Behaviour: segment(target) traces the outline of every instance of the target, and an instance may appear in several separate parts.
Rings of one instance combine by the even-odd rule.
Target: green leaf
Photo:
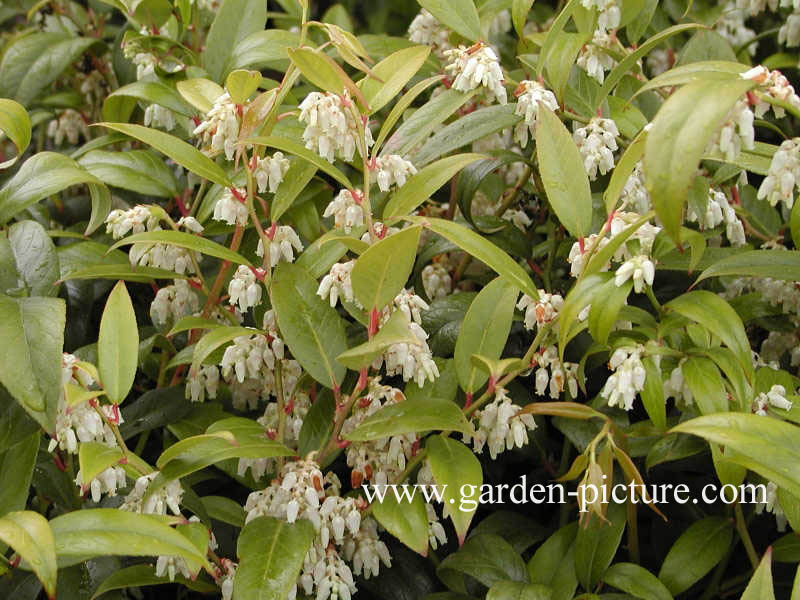
[[[659,368],[651,357],[644,357],[642,363],[646,372],[646,377],[644,386],[640,394],[644,407],[654,426],[662,431],[666,428],[666,412],[665,395],[661,376],[661,372]]]
[[[79,464],[81,477],[84,491],[88,488],[89,483],[97,476],[108,468],[119,463],[123,456],[121,449],[116,446],[109,446],[100,442],[81,442],[79,449]]]
[[[116,509],[96,508],[75,511],[59,516],[49,522],[55,539],[55,550],[60,568],[80,563],[97,556],[149,556],[174,555],[182,557],[186,562],[190,570],[195,571],[202,567],[210,568],[204,554],[188,538],[167,525],[163,517],[129,512]]]
[[[153,267],[133,266],[126,262],[119,264],[100,264],[85,268],[72,271],[60,278],[60,282],[83,279],[87,280],[94,279],[105,279],[122,280],[143,283],[148,283],[158,279],[188,279],[188,275],[183,275],[163,269]]]
[[[270,291],[270,295],[283,339],[291,351],[293,356],[308,373],[321,384],[336,389],[341,383],[345,374],[345,368],[336,362],[336,357],[348,348],[344,323],[336,310],[316,294],[318,284],[307,272],[297,265],[286,263],[280,263],[273,273]]]
[[[388,532],[414,551],[426,557],[428,551],[428,538],[429,534],[428,520],[425,503],[421,494],[413,494],[413,498],[409,501],[399,501],[394,493],[387,493],[382,501],[378,501],[371,504],[374,516],[377,520]]]
[[[162,158],[149,151],[141,150],[129,150],[122,152],[110,152],[98,150],[93,150],[80,157],[79,164],[86,169],[89,173],[110,186],[124,189],[148,196],[156,196],[164,198],[172,198],[179,195],[177,184],[174,174],[164,162]]]
[[[545,66],[547,81],[560,103],[564,103],[569,77],[579,52],[590,36],[583,33],[568,33],[564,32],[554,39],[549,51]],[[527,66],[529,62],[520,57],[521,62]],[[536,66],[530,65],[532,72]]]
[[[553,21],[542,43],[536,74],[541,76],[545,63],[546,65],[553,47],[559,39],[567,23],[575,10],[580,5],[580,0],[569,0],[564,6]]]
[[[30,142],[31,136],[31,122],[29,117],[23,106],[12,100],[0,98],[0,132],[4,133],[15,146],[17,150],[17,155],[10,159],[0,162],[0,169],[4,169],[9,167],[14,164],[27,148]]]
[[[755,86],[755,82],[738,78],[730,81],[699,81],[686,86],[673,93],[660,109],[653,121],[645,143],[644,169],[647,174],[646,186],[651,197],[653,206],[667,233],[676,243],[680,243],[680,226],[690,187],[697,174],[699,162],[712,138],[722,125],[730,109],[739,98]]]
[[[626,524],[625,505],[609,502],[607,518],[610,523],[594,518],[590,520],[586,526],[578,529],[574,548],[576,574],[584,589],[593,589],[611,563],[618,549]]]
[[[695,522],[686,529],[670,549],[663,563],[658,577],[673,595],[677,595],[686,590],[708,573],[723,557],[731,542],[733,533],[730,521],[722,517],[707,517]]]
[[[538,291],[525,270],[507,254],[496,246],[478,234],[462,225],[444,219],[428,217],[404,217],[409,221],[422,224],[429,229],[455,244],[463,250],[484,263],[524,293],[538,300]]]
[[[522,38],[524,34],[523,30],[527,19],[528,14],[533,6],[534,0],[513,0],[511,9],[513,25],[516,32],[519,37]]]
[[[26,220],[13,224],[7,231],[9,245],[14,257],[17,272],[21,278],[30,295],[39,296],[55,296],[58,292],[58,287],[54,285],[59,278],[60,273],[58,256],[54,245],[50,237],[42,226],[34,221]]]
[[[665,305],[666,308],[673,310],[681,315],[702,325],[718,338],[734,352],[749,382],[753,377],[753,369],[750,345],[741,320],[731,306],[724,300],[712,292],[704,291],[693,291],[684,294],[674,299]]]
[[[233,596],[234,600],[284,600],[295,585],[306,555],[315,535],[314,528],[310,521],[302,519],[290,524],[282,520],[269,517],[259,517],[246,525],[238,538],[237,551],[240,561],[235,577]]]
[[[383,123],[380,130],[374,146],[376,148],[381,148],[384,141],[393,127],[417,97],[430,86],[442,80],[443,75],[436,75],[421,81],[408,90],[395,104]]]
[[[229,187],[233,185],[222,169],[208,157],[192,146],[176,137],[161,131],[133,124],[121,123],[108,123],[102,122],[95,125],[118,131],[147,144],[170,158],[183,167],[201,177],[225,187]],[[226,0],[230,3],[237,0]]]
[[[524,563],[519,555],[507,542],[497,535],[489,534],[482,534],[470,537],[457,552],[449,555],[442,561],[437,569],[437,574],[450,569],[465,574],[475,579],[485,586],[490,587],[497,583],[508,580],[520,582],[527,582],[527,574]]]
[[[795,425],[775,419],[764,419],[758,415],[743,413],[724,413],[699,417],[675,426],[671,431],[696,435],[708,441],[723,445],[726,449],[726,459],[756,472],[779,485],[794,495],[800,497],[800,467],[793,459],[800,454],[791,440],[796,438],[798,430]]]
[[[800,203],[796,202],[793,205],[790,216],[790,230],[791,236],[796,248],[800,247]]]
[[[594,303],[590,309],[588,323],[590,333],[596,342],[603,345],[607,343],[609,335],[618,318],[621,309],[626,303],[629,294],[633,286],[633,280],[628,280],[618,287],[614,279],[609,279],[597,292],[598,296],[604,300],[600,303]]]
[[[259,136],[244,140],[243,143],[248,144],[260,145],[274,148],[297,156],[314,165],[321,170],[329,175],[348,189],[354,189],[353,185],[347,177],[338,169],[325,159],[321,157],[317,154],[307,149],[301,144],[293,140],[276,136]]]
[[[411,162],[418,166],[424,165],[437,158],[501,130],[512,127],[520,121],[521,117],[514,114],[515,104],[508,104],[484,107],[460,117],[431,136],[411,157]]]
[[[299,160],[293,160],[285,175],[283,180],[276,190],[270,209],[270,218],[273,223],[279,220],[288,208],[289,209],[297,198],[314,176],[318,168],[316,164],[301,159]]]
[[[641,566],[631,563],[620,562],[613,565],[602,575],[601,579],[606,583],[637,598],[644,600],[672,600],[673,596],[659,579]]]
[[[69,187],[80,184],[89,184],[95,188],[104,188],[103,183],[79,166],[76,162],[64,155],[51,152],[40,152],[24,162],[16,174],[0,188],[0,224],[4,224],[21,211],[42,199],[55,194]]]
[[[552,591],[549,587],[539,584],[534,584],[510,581],[501,581],[491,586],[486,596],[486,600],[551,600],[552,596]]]
[[[37,297],[16,299],[0,294],[0,338],[3,342],[0,352],[0,381],[29,414],[48,432],[55,432],[55,417],[61,390],[61,367],[66,307],[63,299]]]
[[[382,310],[403,289],[413,268],[421,227],[413,226],[391,235],[373,244],[357,259],[351,273],[351,278],[354,296],[358,302],[369,310]]]
[[[326,91],[342,95],[345,89],[364,106],[367,106],[361,91],[352,81],[340,65],[326,54],[314,49],[301,47],[296,49],[287,49],[288,57],[300,71],[313,85]]]
[[[176,86],[179,93],[184,100],[203,113],[209,112],[217,98],[225,93],[225,89],[216,83],[206,78],[192,78],[177,82]]]
[[[170,230],[159,230],[130,235],[117,241],[109,250],[113,250],[122,246],[134,244],[151,244],[162,243],[177,246],[198,252],[237,264],[252,266],[250,262],[243,256],[217,243],[203,237],[186,232]]]
[[[800,280],[800,252],[792,250],[754,250],[752,251],[742,251],[713,263],[699,275],[697,282],[712,277],[733,275],[740,276],[762,277],[790,281]]]
[[[327,389],[321,389],[315,401],[304,418],[298,441],[298,454],[304,456],[313,451],[320,451],[326,445],[333,430],[335,407],[335,401],[332,393]]]
[[[239,503],[227,497],[221,496],[205,496],[201,498],[203,505],[211,518],[234,526],[240,528],[244,526],[245,518],[245,512]]]
[[[127,99],[132,98],[159,105],[183,116],[190,117],[195,113],[174,88],[160,81],[142,80],[122,86],[108,95],[103,104],[103,116],[104,120],[112,122],[120,120],[120,112],[121,106]]]
[[[11,546],[18,555],[29,565],[41,582],[49,598],[55,599],[57,574],[56,555],[53,533],[46,519],[37,513],[30,511],[10,512],[0,519],[0,540]]]
[[[549,586],[553,591],[553,600],[571,600],[578,585],[577,577],[575,573],[574,546],[578,523],[574,522],[560,528],[547,539],[536,551],[527,564],[527,569],[531,582]]]
[[[26,506],[29,494],[34,468],[36,464],[41,438],[37,427],[32,435],[28,423],[36,426],[32,420],[26,419],[27,423],[19,419],[13,425],[11,420],[18,415],[13,414],[17,407],[14,403],[2,407],[8,411],[5,415],[8,422],[2,425],[18,426],[19,430],[13,433],[24,437],[16,443],[5,449],[0,457],[0,478],[4,481],[13,482],[13,485],[6,485],[0,488],[0,516],[12,511],[23,510]]]
[[[203,363],[212,353],[223,345],[238,337],[256,335],[262,333],[260,330],[236,326],[226,326],[213,329],[204,335],[197,343],[191,356],[191,372],[196,372]]]
[[[109,399],[117,405],[123,401],[131,389],[136,371],[138,359],[139,332],[137,327],[136,318],[131,300],[124,283],[120,281],[116,285],[109,296],[104,309],[100,323],[98,341],[98,369],[104,390]]]
[[[262,76],[260,72],[256,71],[250,71],[243,69],[238,69],[229,73],[225,82],[225,88],[231,96],[231,100],[237,104],[245,103],[249,98],[258,88],[262,80]]]
[[[721,82],[736,80],[740,74],[748,69],[748,65],[742,63],[729,61],[703,61],[674,67],[647,82],[634,94],[633,98],[645,92],[663,87],[670,87],[705,81],[714,80]]]
[[[560,120],[551,110],[541,110],[539,116],[536,137],[537,155],[543,184],[550,204],[562,224],[574,237],[581,238],[588,233],[591,226],[592,210],[592,201],[588,178],[583,163],[580,152],[566,128]]]
[[[458,405],[453,402],[436,398],[415,400],[405,400],[398,403],[385,406],[365,419],[351,432],[343,437],[348,440],[356,442],[370,441],[385,437],[434,430],[457,431],[464,433],[470,433],[472,429]]]
[[[386,205],[383,212],[383,219],[406,215],[412,212],[433,194],[437,190],[466,166],[485,157],[479,154],[460,154],[441,159],[427,166],[411,177],[407,181],[392,197]]]
[[[443,493],[444,506],[455,528],[459,540],[459,544],[463,544],[468,528],[477,508],[477,497],[483,482],[482,469],[480,463],[472,451],[462,443],[450,438],[438,436],[430,436],[426,443],[427,456],[436,485],[444,488]]]
[[[232,62],[235,46],[234,41],[245,39],[248,35],[264,30],[267,18],[266,9],[266,4],[260,0],[223,0],[210,27],[202,55],[205,69],[214,81],[221,83],[232,68]]]
[[[376,335],[366,342],[344,352],[336,357],[337,362],[350,369],[358,370],[369,365],[392,344],[403,343],[415,345],[420,342],[409,329],[409,319],[403,312],[398,310],[392,313],[389,319],[380,329]]]
[[[479,16],[473,0],[418,0],[419,4],[428,11],[441,23],[467,39],[474,42],[482,38],[482,35]]]
[[[231,58],[230,68],[254,68],[258,69],[269,68],[285,71],[289,63],[287,49],[297,46],[300,40],[299,33],[280,29],[270,29],[265,31],[261,30],[252,33],[235,44]]]
[[[625,150],[617,162],[603,196],[606,212],[610,214],[615,207],[624,188],[631,174],[644,153],[647,130],[642,130]]]
[[[576,335],[576,325],[580,326],[578,316],[585,307],[592,303],[601,288],[608,280],[613,278],[605,274],[591,274],[578,281],[568,293],[559,312],[559,320],[561,324],[558,331],[559,343],[559,354],[562,361],[566,344]]]
[[[375,65],[371,70],[373,77],[369,75],[359,82],[363,95],[369,105],[372,115],[396,97],[402,89],[426,61],[430,53],[430,48],[426,46],[412,46],[393,53]]]
[[[518,294],[518,290],[505,279],[497,278],[490,283],[484,286],[472,302],[463,320],[455,346],[454,359],[459,384],[466,393],[472,394],[482,386],[488,378],[488,374],[471,363],[471,355],[478,354],[491,359],[499,359],[506,342],[510,329]]]
[[[111,591],[174,583],[167,575],[160,577],[156,576],[152,565],[146,564],[140,564],[116,570],[99,584],[91,598],[94,600]],[[218,590],[217,586],[200,579],[193,581],[184,577],[179,573],[175,573],[174,582],[200,593],[211,594]]]

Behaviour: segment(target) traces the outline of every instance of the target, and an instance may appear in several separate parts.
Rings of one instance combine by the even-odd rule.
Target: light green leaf
[[[81,477],[84,491],[88,488],[89,483],[96,477],[106,469],[119,463],[123,456],[121,449],[117,446],[109,446],[100,442],[81,442],[79,449],[79,464]]]
[[[0,294],[0,338],[3,342],[0,352],[0,381],[10,393],[47,432],[55,432],[55,417],[61,389],[61,368],[66,307],[63,299],[38,297],[17,299]]]
[[[244,140],[244,143],[271,147],[297,156],[314,165],[318,168],[332,177],[348,189],[354,189],[353,185],[347,177],[338,169],[325,159],[321,157],[317,154],[307,149],[301,144],[293,140],[276,136],[260,136]]]
[[[237,544],[237,554],[240,559],[234,582],[233,600],[285,600],[296,583],[306,555],[315,535],[314,528],[310,521],[301,519],[292,524],[287,523],[283,520],[269,517],[259,517],[246,525],[239,536]]]
[[[720,517],[707,517],[695,522],[686,529],[670,549],[663,563],[658,577],[674,596],[686,590],[710,571],[723,557],[731,542],[733,534],[730,520]]]
[[[314,176],[317,171],[317,164],[300,159],[292,162],[283,179],[276,191],[270,207],[270,218],[273,223],[279,220],[286,210],[290,208],[295,200],[304,189]]]
[[[464,317],[455,346],[454,359],[459,384],[464,391],[470,395],[480,388],[487,380],[488,374],[471,363],[470,356],[476,353],[494,360],[499,358],[506,343],[511,326],[518,290],[506,280],[498,277],[484,287],[473,300]]]
[[[383,123],[380,130],[374,146],[375,149],[382,148],[383,142],[389,134],[396,123],[419,95],[432,85],[442,80],[443,75],[435,75],[419,82],[407,91],[395,104]]]
[[[217,83],[205,78],[192,78],[177,82],[176,86],[179,93],[184,100],[202,113],[206,113],[210,111],[214,103],[219,97],[225,93],[225,89]]]
[[[29,117],[23,106],[12,100],[0,98],[0,132],[4,133],[15,146],[17,150],[17,156],[7,160],[0,162],[0,169],[4,169],[9,167],[14,164],[27,148],[30,142],[31,136],[31,122]]]
[[[148,283],[158,279],[187,279],[189,276],[153,267],[133,266],[128,263],[118,264],[100,264],[85,268],[71,271],[59,279],[60,282],[78,279],[105,279],[122,280],[141,283]]]
[[[741,597],[740,600],[775,600],[775,596],[772,577],[771,563],[772,559],[772,548],[767,548],[758,567],[750,580]]]
[[[208,356],[218,348],[223,345],[238,337],[245,336],[250,336],[262,333],[260,330],[249,328],[234,326],[226,326],[213,329],[204,335],[197,343],[191,356],[191,371],[196,372]]]
[[[123,104],[127,104],[127,100],[132,98],[159,105],[187,118],[194,115],[194,111],[174,88],[160,81],[142,80],[122,86],[108,95],[103,104],[103,117],[105,121],[120,121],[120,111]],[[185,82],[178,82],[179,86]]]
[[[575,10],[581,4],[580,0],[569,0],[563,7],[551,24],[542,43],[536,74],[541,75],[542,71],[550,56],[551,51],[553,47],[559,39],[567,23]]]
[[[756,250],[739,252],[731,256],[713,263],[701,273],[696,282],[712,277],[733,275],[740,276],[762,277],[790,281],[800,280],[800,252],[792,250]]]
[[[191,145],[176,137],[161,131],[133,124],[121,123],[99,123],[95,125],[118,131],[139,140],[166,155],[180,165],[199,176],[225,187],[231,187],[232,183],[222,169],[209,158]]]
[[[385,350],[393,344],[402,343],[417,345],[419,341],[409,328],[409,320],[403,312],[398,310],[392,313],[389,319],[380,329],[376,335],[366,342],[348,350],[336,357],[337,362],[353,370],[358,370],[369,365]]]
[[[257,30],[235,44],[231,58],[230,68],[254,68],[258,69],[269,68],[285,71],[289,63],[287,49],[299,45],[299,33],[281,29]]]
[[[428,520],[425,503],[421,494],[414,494],[410,501],[399,501],[394,493],[387,493],[382,501],[373,501],[372,506],[373,514],[378,522],[391,534],[411,549],[425,557],[428,552],[428,539],[429,533]]]
[[[642,363],[646,372],[646,377],[644,386],[640,393],[641,399],[647,413],[656,428],[662,431],[666,428],[666,413],[665,394],[660,370],[651,357],[644,357]]]
[[[695,401],[702,414],[708,414],[728,411],[727,393],[722,378],[715,364],[709,358],[690,356],[682,365],[682,370],[685,381],[690,390]]]
[[[598,297],[602,298],[603,302],[593,303],[589,313],[588,324],[590,333],[596,342],[600,344],[606,344],[610,333],[618,318],[620,311],[625,304],[633,286],[633,280],[628,280],[618,287],[614,279],[609,279],[598,291]]]
[[[524,26],[527,20],[528,14],[533,6],[534,0],[513,0],[511,9],[513,26],[518,36],[522,38],[524,34]]]
[[[471,521],[475,514],[480,487],[483,482],[482,469],[480,463],[472,451],[463,444],[454,439],[438,436],[430,436],[426,443],[427,454],[436,486],[444,487],[444,504],[457,533],[459,544],[463,544]]]
[[[427,166],[408,179],[405,184],[396,191],[384,208],[383,215],[384,219],[410,214],[437,190],[466,166],[478,160],[486,158],[484,155],[468,153],[470,154],[459,154],[441,159]]]
[[[603,196],[606,211],[610,214],[615,207],[626,184],[630,176],[644,153],[647,130],[642,130],[625,150],[617,162]]]
[[[34,221],[24,220],[13,224],[7,231],[9,246],[14,258],[16,269],[30,295],[39,296],[55,296],[58,292],[58,288],[55,284],[59,278],[60,273],[58,256],[54,244],[42,225]]]
[[[92,596],[93,600],[110,591],[158,585],[173,584],[167,574],[160,577],[156,576],[152,565],[146,564],[139,564],[117,570],[101,582]],[[208,594],[218,591],[218,587],[212,583],[199,579],[193,581],[184,577],[179,573],[175,573],[174,582],[197,592]]]
[[[124,283],[120,281],[115,286],[108,298],[100,322],[98,342],[98,369],[103,387],[108,398],[117,405],[123,401],[132,387],[138,360],[139,333],[132,303]]]
[[[229,71],[233,68],[232,64],[235,46],[235,41],[245,39],[248,35],[264,30],[267,18],[266,9],[266,3],[260,0],[223,0],[210,27],[202,55],[205,68],[215,82],[222,83]]]
[[[586,589],[593,589],[611,563],[618,549],[626,524],[625,505],[609,502],[607,512],[608,523],[594,518],[584,526],[578,528],[574,550],[576,575],[582,586]]]
[[[421,224],[455,244],[463,250],[487,265],[521,291],[535,299],[538,299],[538,291],[525,270],[507,254],[492,243],[472,230],[454,222],[443,219],[426,217],[405,217],[409,221]]]
[[[342,94],[346,88],[354,98],[358,99],[362,106],[367,106],[361,91],[353,82],[344,70],[331,58],[325,53],[309,48],[287,49],[290,59],[305,77],[315,86],[329,92]]]
[[[576,333],[576,326],[580,327],[578,316],[585,307],[592,303],[601,288],[611,277],[607,274],[593,274],[586,276],[575,284],[566,297],[559,313],[559,320],[561,324],[558,331],[559,343],[559,354],[562,361],[566,345]]]
[[[158,231],[145,232],[128,236],[117,241],[110,249],[113,250],[122,246],[134,244],[153,244],[160,243],[172,245],[196,251],[206,255],[211,256],[237,264],[252,266],[250,262],[240,254],[206,238],[186,232],[170,230],[156,230]]]
[[[3,451],[0,457],[0,479],[14,484],[0,487],[0,517],[12,511],[24,510],[27,503],[33,474],[40,446],[41,436],[38,426],[32,420],[27,418],[3,390],[3,407],[4,411],[3,422]],[[13,442],[7,447],[6,442]]]
[[[646,186],[651,197],[653,206],[667,233],[677,244],[680,240],[680,228],[690,187],[696,176],[699,162],[713,136],[720,128],[733,104],[756,84],[752,80],[737,79],[725,81],[699,81],[680,88],[663,104],[653,121],[645,143],[644,169],[647,174]]]
[[[162,159],[150,151],[142,150],[129,150],[122,152],[111,152],[99,150],[93,150],[82,156],[78,162],[83,167],[92,175],[110,186],[129,190],[143,195],[154,196],[171,199],[179,194],[174,174],[166,165]]]
[[[719,82],[729,81],[738,79],[738,75],[748,69],[748,65],[738,62],[714,60],[697,62],[677,66],[661,74],[647,82],[634,94],[633,98],[645,92],[663,87],[671,87],[712,80]]]
[[[368,103],[373,114],[394,99],[402,89],[424,64],[430,53],[430,48],[426,46],[412,46],[393,53],[372,67],[371,71],[374,76],[366,76],[359,84],[365,99]]]
[[[296,265],[288,263],[280,263],[273,273],[270,291],[270,295],[283,339],[291,351],[293,356],[308,373],[322,385],[335,389],[341,384],[345,374],[345,368],[336,361],[336,357],[348,348],[344,322],[334,308],[316,294],[318,284],[305,270]]]
[[[437,569],[437,573],[441,574],[448,570],[456,571],[475,579],[485,586],[490,587],[497,583],[508,580],[520,582],[527,582],[527,574],[523,560],[509,543],[499,536],[492,534],[472,535],[458,551],[448,556],[442,561]]]
[[[541,110],[539,116],[536,137],[537,155],[543,184],[550,204],[563,226],[575,237],[581,238],[588,233],[591,226],[592,208],[592,200],[588,177],[584,168],[580,152],[566,128],[557,116],[549,110]]]
[[[454,402],[435,398],[416,400],[405,400],[398,403],[385,406],[378,411],[363,420],[353,431],[343,437],[348,440],[357,442],[370,441],[385,437],[434,430],[457,431],[465,433],[471,432],[472,428],[465,418],[460,408]]]
[[[251,71],[242,69],[238,69],[229,73],[225,82],[225,88],[230,95],[232,101],[237,104],[244,104],[249,98],[258,88],[261,83],[262,77],[260,71]]]
[[[395,298],[403,288],[413,268],[421,227],[413,226],[391,235],[373,244],[357,259],[351,273],[353,292],[356,300],[369,310],[380,310]]]
[[[479,16],[473,0],[418,0],[419,4],[433,15],[438,21],[469,40],[474,42],[482,38],[482,35]]]
[[[51,529],[46,519],[37,513],[31,511],[10,512],[0,519],[0,540],[11,546],[18,555],[28,564],[42,584],[50,600],[55,600],[57,572],[55,545]]]
[[[613,565],[602,575],[601,579],[606,583],[637,598],[644,600],[672,600],[672,595],[659,579],[641,566],[631,563],[620,562]]]

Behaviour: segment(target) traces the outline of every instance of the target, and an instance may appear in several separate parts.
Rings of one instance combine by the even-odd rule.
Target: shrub
[[[800,99],[779,67],[795,73],[800,34],[798,2],[441,0],[322,3],[252,0],[9,0],[0,7],[0,338],[0,544],[0,595],[7,598],[182,597],[210,594],[238,600],[303,598],[456,599],[789,597],[800,598],[796,529],[800,528],[797,381],[800,299],[800,208],[793,202],[800,183]]]

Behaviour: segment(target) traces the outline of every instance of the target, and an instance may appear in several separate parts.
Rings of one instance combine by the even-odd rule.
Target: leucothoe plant
[[[796,533],[800,528],[798,375],[800,310],[800,100],[792,84],[800,57],[800,3],[791,1],[477,0],[377,0],[371,3],[298,0],[8,0],[0,15],[0,598],[193,597],[195,593],[237,600],[362,599],[648,598],[800,598]]]

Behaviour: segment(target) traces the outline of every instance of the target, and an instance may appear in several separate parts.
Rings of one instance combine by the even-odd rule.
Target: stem
[[[505,191],[505,198],[501,200],[501,202],[495,212],[495,216],[500,217],[514,204],[522,187],[531,175],[531,167],[526,165],[525,169],[513,186]]]
[[[759,564],[759,557],[751,539],[744,517],[740,503],[737,502],[734,507],[736,526],[737,531],[739,534],[753,568],[753,569],[757,569]]]
[[[638,532],[637,509],[636,505],[631,501],[629,500],[627,504],[627,531],[628,549],[630,561],[637,564],[641,563],[640,558]]]
[[[654,308],[660,315],[663,311],[663,307],[657,299],[653,291],[652,286],[648,285],[645,288],[645,293]]]
[[[223,261],[219,272],[214,282],[202,311],[202,318],[208,318],[213,308],[216,304],[225,281],[230,265],[227,261]],[[241,243],[244,231],[243,227],[237,224],[229,247],[233,251],[237,251]]]
[[[286,419],[285,404],[282,376],[282,367],[281,360],[276,358],[275,367],[275,377],[276,391],[278,410],[278,429],[277,431],[278,443],[283,444],[285,432],[285,423]],[[279,456],[277,462],[277,467],[279,473],[284,465],[284,456]]]

